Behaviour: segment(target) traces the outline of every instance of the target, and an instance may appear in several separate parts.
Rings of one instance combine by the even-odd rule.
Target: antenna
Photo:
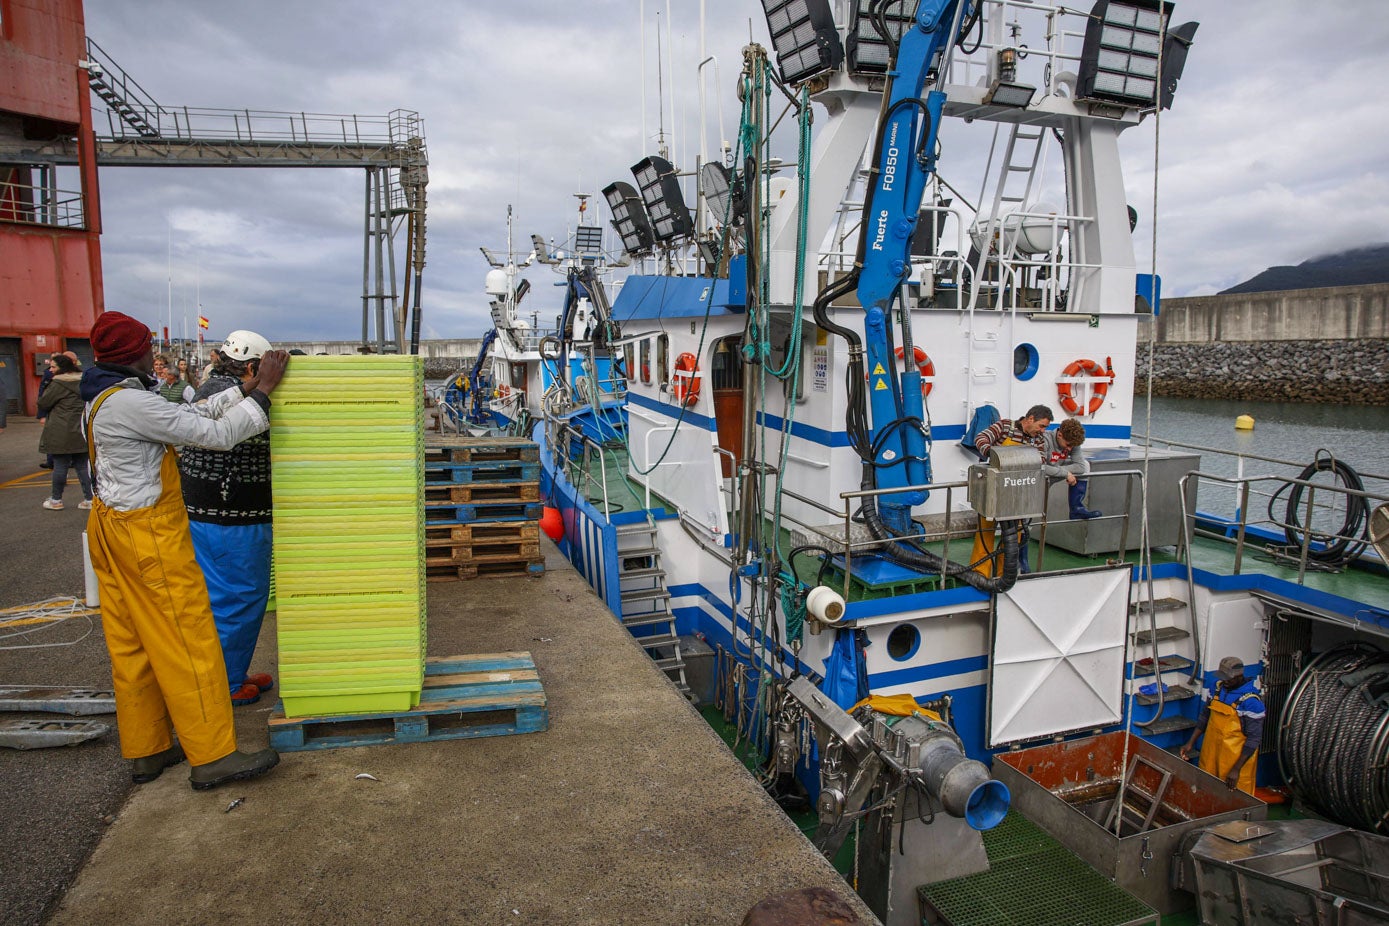
[[[660,24],[661,13],[657,10],[656,15],[657,60],[658,70],[658,153],[664,158],[670,156],[665,142],[664,129],[664,84],[662,54],[662,47]]]

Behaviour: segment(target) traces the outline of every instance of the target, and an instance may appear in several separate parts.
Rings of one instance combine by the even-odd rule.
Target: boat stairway
[[[1189,702],[1200,694],[1189,684],[1189,674],[1194,664],[1190,649],[1193,643],[1190,632],[1178,624],[1187,622],[1188,603],[1183,599],[1168,597],[1130,603],[1131,625],[1142,628],[1131,632],[1133,662],[1129,682],[1135,708],[1135,733],[1157,744],[1170,747],[1179,744],[1196,724]],[[1141,689],[1158,684],[1165,686],[1160,696],[1153,686],[1147,694]]]
[[[661,563],[661,552],[656,543],[656,526],[649,521],[617,526],[617,539],[619,594],[621,605],[621,621],[675,685],[680,692],[688,698],[693,696],[685,675],[685,665],[674,616],[670,609],[671,595],[666,585],[666,574]]]

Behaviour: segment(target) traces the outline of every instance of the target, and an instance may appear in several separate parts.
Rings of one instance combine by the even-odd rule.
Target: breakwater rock
[[[1389,339],[1332,339],[1288,341],[1228,341],[1155,344],[1153,354],[1153,393],[1161,396],[1355,405],[1389,405]],[[1137,358],[1137,372],[1140,382],[1148,375],[1148,347],[1140,341]]]

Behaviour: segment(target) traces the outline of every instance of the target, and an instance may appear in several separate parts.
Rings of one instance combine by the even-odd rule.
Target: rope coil
[[[1298,798],[1332,820],[1373,832],[1389,833],[1389,653],[1369,643],[1345,643],[1313,659],[1293,685],[1280,726],[1279,767]]]

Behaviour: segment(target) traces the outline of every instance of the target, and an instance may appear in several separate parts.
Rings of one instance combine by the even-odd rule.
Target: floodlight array
[[[838,67],[843,59],[843,49],[828,0],[761,0],[782,78],[785,83],[794,85],[821,73]]]
[[[602,251],[602,226],[578,226],[575,230],[575,251],[580,255],[600,255]]]
[[[857,0],[847,43],[848,66],[851,71],[859,73],[885,73],[889,67],[893,49],[913,24],[918,0],[887,0],[880,5],[879,17],[891,38],[891,43],[879,32],[878,25],[869,14],[869,8],[876,0]]]
[[[631,168],[635,178],[657,242],[667,243],[675,239],[689,236],[693,231],[693,223],[688,209],[684,203],[675,169],[666,159],[656,156],[649,156]]]
[[[619,234],[625,252],[633,256],[641,256],[651,252],[655,242],[654,233],[640,196],[631,185],[618,180],[601,191],[613,216],[612,224]]]
[[[1163,36],[1163,25],[1172,4],[1159,0],[1099,0],[1094,7],[1088,24],[1082,53],[1078,96],[1145,108],[1156,104],[1159,85],[1159,65]]]

